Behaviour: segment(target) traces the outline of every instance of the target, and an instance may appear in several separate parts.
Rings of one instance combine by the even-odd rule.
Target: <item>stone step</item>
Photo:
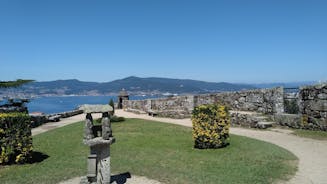
[[[268,117],[264,116],[255,116],[254,119],[258,121],[258,122],[268,120]]]
[[[276,122],[269,122],[265,121],[261,121],[257,123],[256,126],[257,128],[264,129],[271,127],[273,127],[274,124],[276,124]]]

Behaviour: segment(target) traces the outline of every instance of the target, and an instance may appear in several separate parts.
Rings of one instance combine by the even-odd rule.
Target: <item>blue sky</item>
[[[129,76],[183,78],[220,82],[220,81],[249,83],[327,80],[327,0],[309,0],[305,1],[297,0],[247,0],[137,0],[97,0],[93,1],[77,0],[37,0],[0,0],[0,80],[12,80],[20,78],[44,81],[74,78],[85,81],[111,81]]]

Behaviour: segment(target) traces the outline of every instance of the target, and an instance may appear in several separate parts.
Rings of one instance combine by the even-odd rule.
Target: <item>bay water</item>
[[[54,97],[42,97],[31,99],[31,100],[27,105],[29,113],[34,112],[41,112],[46,114],[50,114],[63,112],[70,111],[75,109],[79,106],[85,104],[108,104],[111,98],[112,100],[113,98],[114,102],[117,102],[117,97],[115,96],[58,96]],[[147,98],[149,97],[143,96],[130,96],[131,101],[132,100],[138,100]]]

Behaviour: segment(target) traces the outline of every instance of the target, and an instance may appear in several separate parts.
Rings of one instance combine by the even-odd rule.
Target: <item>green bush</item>
[[[222,105],[215,104],[213,105],[202,105],[195,108],[192,115],[193,133],[194,143],[195,143],[194,147],[202,149],[213,148],[219,148],[224,147],[228,145],[229,137],[230,120],[230,116],[228,112],[226,107]]]
[[[113,99],[110,99],[109,104],[113,109],[112,115],[113,114],[115,113],[115,107]]]
[[[110,121],[111,123],[116,122],[121,122],[125,121],[125,118],[124,117],[120,117],[115,115],[114,116],[110,116]],[[94,124],[101,124],[101,122],[102,118],[98,118],[100,119],[96,119],[94,122]]]
[[[113,115],[115,116],[111,116],[110,121],[113,122],[121,122],[125,121],[125,118],[124,117],[120,117]]]
[[[1,113],[0,116],[0,164],[20,163],[24,163],[30,160],[33,148],[32,143],[32,139],[30,123],[30,118],[27,114],[23,113]]]
[[[293,114],[298,114],[299,112],[299,104],[298,106],[297,101],[296,99],[286,100],[285,98],[284,103],[284,109],[286,113]]]

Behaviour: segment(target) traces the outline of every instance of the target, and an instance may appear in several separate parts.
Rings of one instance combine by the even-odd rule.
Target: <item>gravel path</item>
[[[273,131],[263,131],[251,129],[231,128],[231,133],[261,140],[278,145],[290,151],[299,158],[298,170],[295,176],[289,181],[285,182],[287,184],[327,184],[327,141],[322,141],[298,137],[291,134],[291,131],[277,129],[273,129]],[[176,124],[191,127],[192,124],[190,119],[174,119],[153,117],[143,114],[135,114],[116,109],[116,115],[128,118],[137,118]],[[45,132],[49,130],[67,125],[85,119],[85,115],[81,114],[73,117],[63,119],[59,122],[46,124],[32,130],[32,134],[35,135]],[[160,184],[160,182],[143,177],[132,175],[132,178],[127,179],[127,184]],[[79,177],[60,183],[63,184],[78,184],[80,178]],[[96,114],[92,117],[97,118],[101,116],[100,114]]]
[[[58,122],[49,122],[38,127],[32,129],[32,134],[33,136],[42,133],[46,132],[50,130],[65,126],[76,122],[81,121],[85,119],[85,114],[81,114],[67,118],[63,118]],[[94,119],[99,118],[101,117],[101,113],[94,113],[92,115]]]

